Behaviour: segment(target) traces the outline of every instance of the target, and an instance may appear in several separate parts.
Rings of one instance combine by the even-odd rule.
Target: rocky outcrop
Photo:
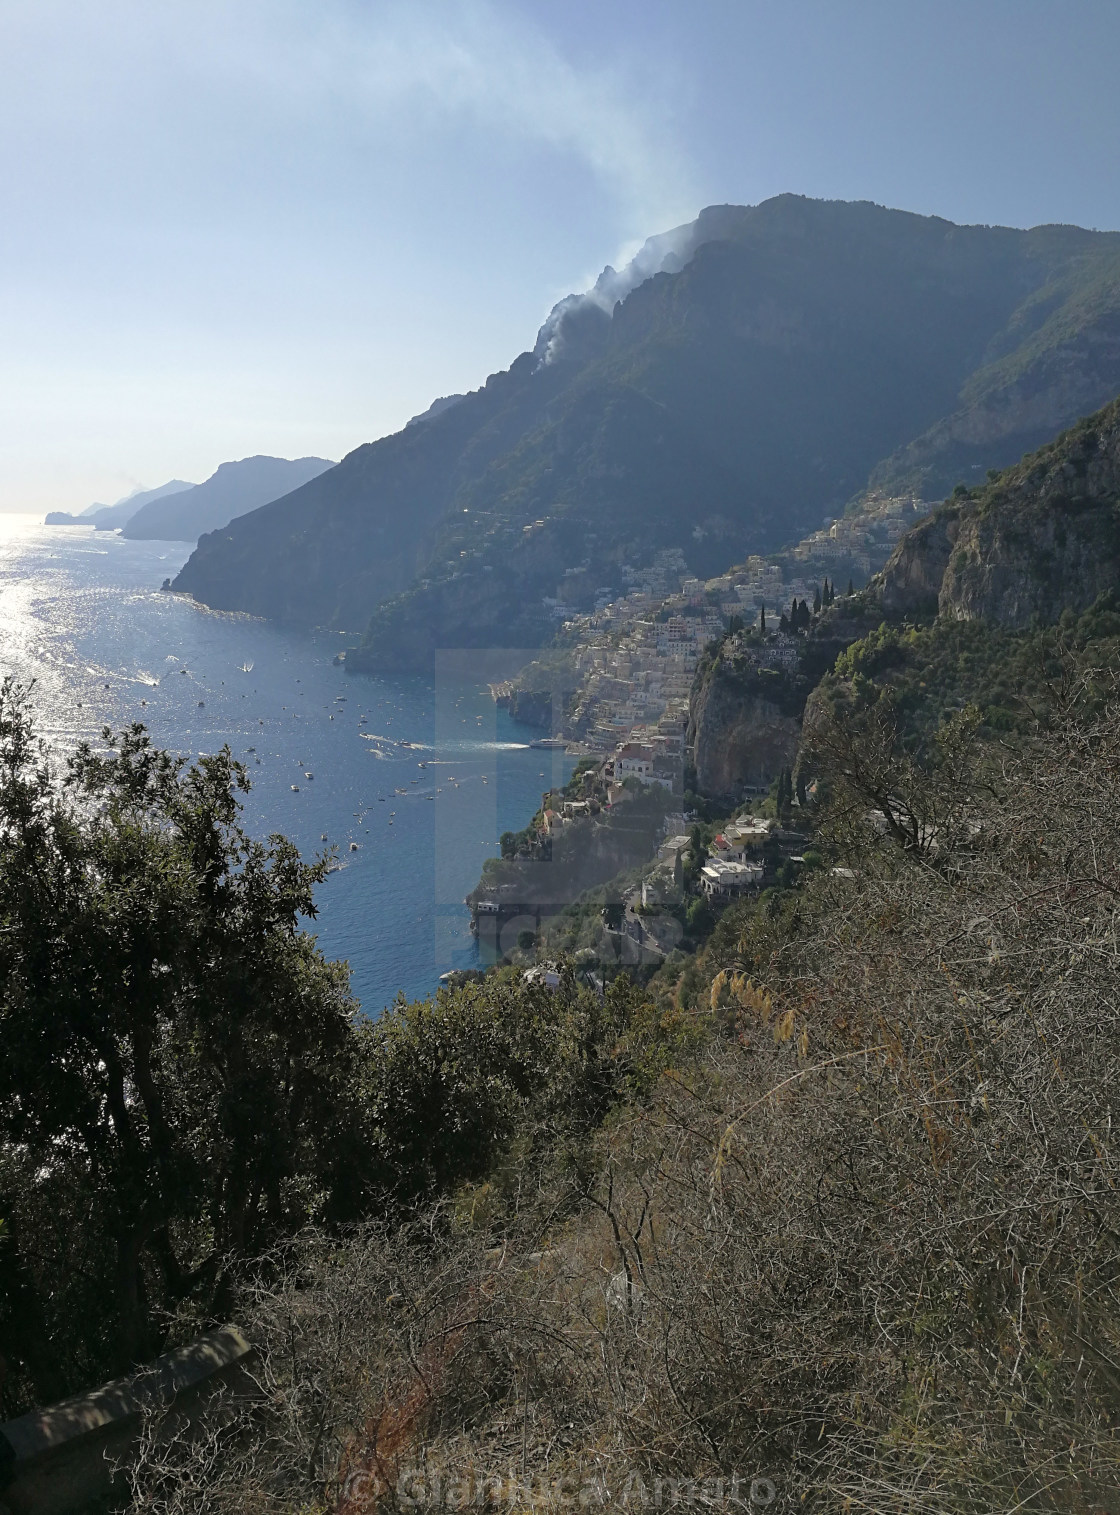
[[[799,739],[800,719],[796,701],[791,703],[784,674],[765,670],[745,676],[735,669],[730,659],[720,655],[698,675],[690,700],[690,716],[687,736],[699,790],[706,795],[738,797],[748,788],[768,787],[784,767],[792,765]]]
[[[1120,401],[1115,401],[976,491],[956,496],[904,537],[872,587],[888,616],[925,619],[935,614],[948,619],[989,621],[1013,629],[1056,619],[1063,610],[1084,611],[1103,593],[1120,588]]]
[[[902,538],[875,584],[880,604],[889,617],[915,620],[928,619],[937,613],[941,585],[958,536],[960,510],[948,504],[916,526]]]

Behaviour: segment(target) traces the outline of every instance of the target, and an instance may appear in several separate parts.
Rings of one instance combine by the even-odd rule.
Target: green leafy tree
[[[0,1333],[11,1372],[27,1397],[44,1401],[158,1353],[175,1321],[212,1318],[224,1308],[231,1265],[312,1220],[344,1220],[358,1211],[366,1166],[355,1083],[359,1044],[345,965],[327,963],[299,922],[315,915],[313,888],[328,871],[326,858],[307,865],[284,837],[253,842],[239,826],[239,794],[250,786],[227,749],[192,766],[152,747],[144,728],[134,724],[98,752],[84,744],[59,776],[32,733],[27,692],[8,679],[0,690],[0,1206]]]
[[[609,901],[602,908],[602,919],[607,928],[616,931],[621,929],[625,914],[625,904],[621,901]]]

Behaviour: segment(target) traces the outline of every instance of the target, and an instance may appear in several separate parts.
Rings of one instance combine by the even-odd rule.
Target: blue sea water
[[[290,630],[251,617],[215,613],[158,587],[184,563],[192,544],[132,541],[83,527],[44,527],[34,518],[0,515],[0,671],[36,685],[33,700],[39,732],[61,756],[83,738],[98,740],[102,728],[142,720],[160,746],[192,757],[228,746],[248,768],[253,787],[244,804],[245,828],[256,835],[284,832],[307,856],[336,845],[342,866],[319,887],[314,930],[326,955],[349,960],[354,991],[366,1012],[375,1015],[401,991],[411,998],[432,992],[441,971],[478,964],[464,899],[503,830],[521,828],[536,808],[543,790],[566,779],[572,763],[563,753],[529,748],[530,733],[509,720],[468,667],[437,679],[352,677],[332,661],[345,639]]]

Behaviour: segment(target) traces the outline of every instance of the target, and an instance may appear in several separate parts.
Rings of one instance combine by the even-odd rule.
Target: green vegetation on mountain
[[[42,768],[18,696],[6,689],[0,749],[2,1041],[0,1293],[10,1407],[43,1393],[38,1365],[58,1363],[68,1385],[128,1356],[120,1330],[142,1284],[152,1340],[232,1314],[254,1341],[256,1385],[203,1406],[188,1438],[154,1406],[129,1473],[134,1511],[315,1512],[476,1504],[653,1503],[655,1489],[719,1510],[752,1504],[827,1510],[1086,1512],[1106,1508],[1119,1479],[1120,1181],[1110,1104],[1120,1065],[1116,1007],[1120,604],[1073,574],[1087,540],[1107,554],[1115,489],[1110,408],[915,529],[868,591],[824,606],[801,638],[804,669],[855,630],[810,698],[798,775],[783,769],[770,802],[807,843],[768,889],[723,908],[680,899],[694,953],[675,952],[639,991],[620,973],[599,996],[562,963],[554,992],[509,966],[360,1027],[351,1020],[343,970],[324,963],[296,924],[314,876],[278,838],[262,849],[239,833],[228,753],[187,771],[152,751],[136,729],[106,755],[79,753],[63,789]],[[621,901],[604,896],[554,919],[549,940],[587,953],[624,922]],[[751,655],[773,645],[735,630],[705,663],[705,678],[757,679]],[[687,891],[716,825],[696,826],[676,885]],[[540,835],[504,838],[506,853],[546,852]],[[1067,557],[1037,551],[1064,525]],[[140,1260],[120,1295],[121,1257]],[[656,794],[619,805],[656,811]]]
[[[393,1032],[413,1111],[431,1110],[452,1185],[442,1203],[338,1237],[311,1231],[243,1279],[235,1311],[255,1344],[261,1393],[227,1396],[211,1409],[210,1437],[162,1438],[159,1411],[131,1475],[135,1511],[325,1511],[399,1502],[434,1511],[446,1500],[561,1509],[577,1502],[652,1502],[655,1488],[715,1509],[775,1502],[779,1508],[1054,1512],[1105,1509],[1117,1480],[1120,1181],[1109,1106],[1120,1063],[1115,1007],[1120,716],[1070,722],[1068,708],[1015,756],[982,740],[968,717],[943,732],[938,759],[917,766],[886,724],[844,733],[861,762],[829,770],[811,817],[828,866],[805,870],[798,885],[729,908],[690,970],[667,969],[638,996],[620,978],[597,1010],[566,977],[540,1020],[511,969],[405,1012]],[[872,771],[911,808],[920,844],[903,846],[868,820]],[[408,1169],[433,1128],[422,1117],[400,1139]],[[509,1089],[510,1037],[525,1081]]]
[[[1120,237],[1067,227],[966,227],[871,206],[782,196],[755,207],[713,207],[690,230],[690,256],[643,280],[608,314],[588,301],[564,302],[546,343],[421,425],[357,450],[327,475],[202,542],[176,583],[213,606],[367,632],[353,667],[425,669],[435,646],[540,646],[553,630],[545,600],[582,604],[659,548],[679,547],[694,572],[711,573],[751,552],[775,549],[842,508],[870,479],[935,496],[984,468],[1006,464],[1120,389]],[[897,460],[919,438],[921,457]]]

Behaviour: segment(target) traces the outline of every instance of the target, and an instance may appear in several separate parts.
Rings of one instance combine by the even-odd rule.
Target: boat
[[[299,786],[294,784],[290,786],[292,791],[293,792],[299,792]]]
[[[254,667],[254,663],[250,661],[240,665],[240,670],[244,673],[250,673]]]
[[[411,749],[415,745],[410,741],[402,739],[399,744],[402,747]]]
[[[352,852],[359,850],[359,844],[355,842],[351,842],[349,845],[349,850]]]
[[[565,740],[561,738],[544,738],[530,741],[529,746],[532,749],[556,750],[565,748],[566,744]]]
[[[314,774],[311,772],[304,772],[304,779],[309,781],[314,779]]]

